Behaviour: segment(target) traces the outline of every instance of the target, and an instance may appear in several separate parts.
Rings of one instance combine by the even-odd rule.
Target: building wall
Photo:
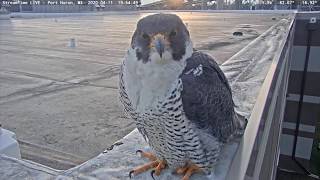
[[[320,13],[298,13],[296,17],[295,33],[292,51],[291,63],[286,106],[284,120],[282,127],[282,133],[280,143],[280,149],[281,153],[279,165],[281,168],[290,169],[297,171],[301,170],[296,166],[291,157],[293,149],[295,132],[298,113],[299,100],[305,61],[306,60],[308,31],[307,27],[311,17],[316,17],[318,21],[314,25],[318,28],[312,32],[309,60],[305,83],[304,98],[301,110],[301,123],[299,129],[296,151],[296,158],[308,168],[315,136],[316,128],[316,122],[320,120],[320,21]]]

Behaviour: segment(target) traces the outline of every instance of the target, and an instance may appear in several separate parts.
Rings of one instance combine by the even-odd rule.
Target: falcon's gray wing
[[[191,57],[187,61],[187,65],[180,77],[183,85],[182,95],[183,108],[187,118],[200,129],[216,137],[221,141],[225,141],[233,134],[236,129],[234,118],[235,115],[231,89],[225,76],[215,61],[209,56],[203,53],[195,51]]]

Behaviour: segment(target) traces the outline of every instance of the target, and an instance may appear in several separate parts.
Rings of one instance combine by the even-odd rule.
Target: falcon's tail
[[[238,138],[242,137],[242,136],[244,133],[248,122],[247,118],[239,113],[240,112],[234,111],[234,121],[236,129],[233,135],[233,138]]]

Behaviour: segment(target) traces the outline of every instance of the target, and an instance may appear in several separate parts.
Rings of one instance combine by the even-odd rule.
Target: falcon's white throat
[[[165,51],[161,59],[157,52],[151,51],[149,56],[151,61],[143,64],[142,60],[138,60],[136,56],[136,50],[131,48],[127,52],[124,62],[124,72],[123,76],[128,95],[132,105],[138,112],[143,112],[153,107],[159,101],[166,97],[173,84],[178,78],[184,69],[186,65],[186,59],[192,56],[193,50],[193,46],[191,41],[188,41],[186,47],[186,52],[182,59],[178,61],[173,60],[171,53]]]

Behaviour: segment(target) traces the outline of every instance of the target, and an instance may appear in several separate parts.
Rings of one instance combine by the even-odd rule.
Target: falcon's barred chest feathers
[[[133,35],[131,45],[122,64],[120,74],[120,100],[125,110],[135,121],[138,129],[154,151],[157,159],[164,161],[171,168],[180,168],[193,165],[208,174],[218,161],[221,147],[244,127],[234,110],[231,89],[225,76],[215,61],[209,56],[201,52],[194,50],[187,28],[178,16],[170,14],[155,14],[143,18],[138,22],[137,27]]]

